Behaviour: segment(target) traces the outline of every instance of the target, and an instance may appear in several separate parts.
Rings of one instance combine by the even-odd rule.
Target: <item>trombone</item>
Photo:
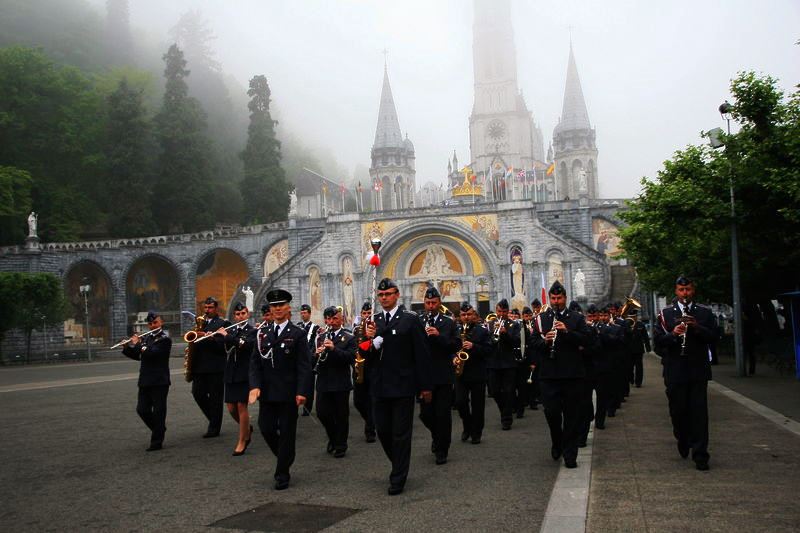
[[[158,327],[158,328],[151,330],[140,335],[134,335],[141,339],[149,335],[157,333],[161,331],[163,327]],[[109,349],[114,349],[125,344],[130,342],[132,340],[133,336],[132,336],[110,347]]]

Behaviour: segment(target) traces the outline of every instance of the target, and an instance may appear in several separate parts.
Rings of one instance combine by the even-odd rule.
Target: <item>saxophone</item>
[[[184,352],[184,377],[187,382],[193,382],[192,366],[195,349],[195,341],[199,337],[199,333],[203,331],[207,320],[204,315],[198,315],[195,319],[195,325],[194,329],[188,331],[183,337],[187,345]]]
[[[469,332],[470,328],[469,324],[464,324],[461,329],[461,335],[462,348],[458,351],[453,359],[453,363],[455,367],[455,373],[456,377],[460,377],[463,373],[464,369],[464,365],[467,360],[469,360],[469,353],[463,349],[463,343],[466,339],[466,337]]]

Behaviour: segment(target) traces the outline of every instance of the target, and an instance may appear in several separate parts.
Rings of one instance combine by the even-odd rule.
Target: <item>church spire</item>
[[[559,123],[556,127],[556,131],[563,131],[587,129],[591,129],[588,113],[577,69],[571,39],[570,42],[570,49],[563,105],[561,119]]]
[[[396,147],[402,146],[403,140],[400,128],[395,105],[388,76],[388,69],[385,63],[384,68],[384,75],[378,119],[374,143],[373,148]]]

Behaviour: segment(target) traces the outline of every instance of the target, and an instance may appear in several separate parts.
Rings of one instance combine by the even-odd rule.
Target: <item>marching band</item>
[[[239,430],[233,456],[244,456],[253,434],[248,405],[260,402],[257,426],[276,460],[274,489],[288,489],[299,413],[310,414],[312,399],[316,393],[316,414],[327,435],[326,451],[336,459],[347,456],[351,401],[364,422],[363,431],[367,443],[379,441],[391,465],[388,495],[403,493],[409,472],[415,404],[419,403],[419,417],[431,436],[431,449],[437,465],[446,465],[451,445],[453,408],[461,419],[460,442],[482,443],[487,392],[497,405],[502,431],[511,430],[514,418],[542,403],[551,438],[551,457],[569,469],[577,466],[578,448],[585,446],[591,425],[603,431],[630,394],[630,386],[642,387],[641,355],[651,347],[645,328],[637,319],[638,302],[629,296],[624,305],[588,306],[586,312],[575,302],[567,305],[565,288],[557,281],[550,287],[546,303],[535,300],[520,313],[502,299],[484,320],[469,302],[463,302],[456,317],[443,305],[438,290],[431,286],[424,295],[424,311],[418,315],[399,305],[400,289],[391,278],[374,283],[377,313],[367,301],[350,329],[344,324],[343,307],[331,306],[324,309],[324,327],[311,322],[309,305],[300,306],[301,322],[291,323],[291,293],[278,288],[267,293],[261,321],[254,327],[249,322],[251,310],[239,302],[234,309],[234,325],[218,316],[216,299],[207,298],[195,329],[187,333],[186,378],[192,382],[192,395],[209,423],[204,438],[220,435],[223,399]],[[714,329],[711,311],[693,302],[694,283],[683,276],[676,281],[676,302],[660,313],[655,329],[655,349],[662,358],[669,409],[680,455],[685,458],[691,453],[698,469],[708,470],[708,424],[706,388],[710,375],[707,353]],[[150,332],[123,341],[123,355],[141,361],[137,412],[151,431],[150,452],[163,448],[171,339],[161,328],[161,318],[155,310],[146,317]]]

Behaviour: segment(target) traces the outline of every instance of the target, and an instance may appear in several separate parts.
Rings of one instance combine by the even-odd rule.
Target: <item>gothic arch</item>
[[[220,303],[220,315],[228,315],[230,303],[236,301],[240,286],[251,276],[246,259],[238,252],[228,247],[216,247],[209,249],[198,255],[193,263],[189,273],[189,281],[194,287],[195,308],[199,311],[201,303],[206,297],[211,296],[217,299]]]
[[[136,328],[143,326],[140,314],[152,309],[159,310],[165,322],[165,329],[179,331],[181,327],[181,291],[185,285],[186,280],[178,266],[168,258],[160,254],[152,253],[144,253],[133,259],[126,267],[122,277],[125,287],[126,325]]]
[[[111,277],[104,267],[94,260],[88,259],[80,259],[73,262],[65,271],[62,282],[67,303],[67,313],[68,317],[64,324],[64,331],[67,342],[85,343],[85,308],[88,303],[89,319],[89,336],[93,339],[99,339],[103,345],[111,339],[112,328],[114,285]],[[79,287],[87,282],[91,288],[85,303]]]

